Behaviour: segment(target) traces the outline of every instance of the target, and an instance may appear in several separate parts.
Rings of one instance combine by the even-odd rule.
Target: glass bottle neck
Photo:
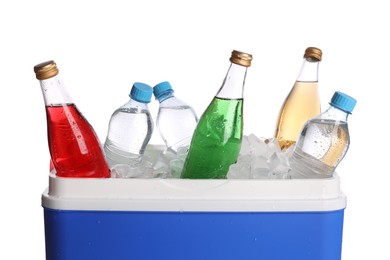
[[[306,82],[318,82],[318,77],[319,61],[309,61],[305,59],[304,60],[302,64],[300,72],[297,78],[297,81]]]
[[[330,119],[340,121],[347,122],[348,116],[349,114],[346,112],[338,108],[331,105],[330,105],[328,109],[321,114],[320,117],[322,119]]]
[[[71,98],[67,91],[65,86],[58,74],[57,76],[44,80],[40,80],[40,84],[46,106],[55,106],[73,103]]]
[[[242,66],[232,63],[231,64],[221,87],[218,92],[217,91],[216,97],[228,99],[239,99],[243,98],[243,93],[246,75],[247,69],[247,67]]]

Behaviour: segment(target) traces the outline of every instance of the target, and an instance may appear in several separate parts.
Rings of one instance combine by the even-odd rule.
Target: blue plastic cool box
[[[42,203],[44,210],[46,249],[46,260],[110,259],[143,260],[155,259],[205,260],[251,259],[280,260],[332,260],[341,259],[343,220],[346,198],[341,191],[338,175],[328,179],[268,180],[193,180],[171,179],[84,179],[62,178],[50,174],[48,189],[42,194]]]

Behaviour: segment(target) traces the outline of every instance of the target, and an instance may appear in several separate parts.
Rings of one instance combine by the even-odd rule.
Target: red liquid
[[[60,106],[51,106],[46,107],[48,130],[48,138],[51,157],[58,176],[63,177],[92,178],[106,178],[110,177],[110,171],[100,144],[95,132],[91,126],[78,110],[74,104]]]

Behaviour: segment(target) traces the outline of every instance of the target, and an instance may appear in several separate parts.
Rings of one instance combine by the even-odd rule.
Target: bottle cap
[[[246,67],[250,67],[251,66],[252,56],[253,55],[249,54],[235,50],[233,50],[230,58],[230,62]]]
[[[129,96],[133,99],[139,102],[145,103],[149,103],[151,100],[152,92],[152,88],[148,85],[143,83],[137,82],[133,84],[133,85]]]
[[[313,61],[321,61],[322,59],[322,52],[319,48],[313,47],[308,47],[305,51],[304,57],[306,60]]]
[[[349,114],[351,114],[355,106],[357,101],[353,98],[341,92],[337,91],[336,91],[333,96],[331,100],[330,105],[331,105],[340,109],[344,111]]]
[[[171,86],[169,82],[167,81],[163,81],[165,82],[162,82],[153,87],[153,93],[156,99],[159,99],[162,95],[170,93],[173,93],[174,91]]]
[[[55,62],[53,60],[49,60],[49,61],[44,62],[34,66],[34,71],[38,80],[45,80],[53,77],[57,75],[58,75],[59,71],[57,67]]]

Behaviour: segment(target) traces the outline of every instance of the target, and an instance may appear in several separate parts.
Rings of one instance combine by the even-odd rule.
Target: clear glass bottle
[[[252,55],[234,50],[230,58],[231,64],[221,87],[205,111],[202,115],[194,132],[187,157],[180,178],[203,179],[225,178],[231,164],[236,162],[240,149],[242,139],[243,121],[243,92],[247,70],[251,66]]]
[[[176,97],[170,83],[165,81],[158,84],[153,88],[153,92],[156,98],[159,102],[159,108],[156,122],[156,126],[166,146],[176,152],[178,148],[188,146],[191,140],[192,135],[197,124],[198,118],[193,108],[185,102]]]
[[[319,64],[322,59],[322,51],[319,49],[314,47],[310,47],[305,50],[303,63],[299,74],[295,83],[283,103],[278,116],[274,137],[278,139],[279,144],[282,150],[286,149],[295,143],[298,137],[300,131],[304,123],[309,119],[317,115],[321,112],[321,108],[318,87],[318,76]]]
[[[320,178],[331,177],[339,163],[344,157],[350,145],[350,138],[347,119],[349,114],[351,114],[356,104],[355,99],[341,92],[336,91],[332,98],[329,108],[319,115],[307,121],[304,125],[290,158],[290,165],[292,169],[291,177]]]
[[[110,172],[99,140],[94,130],[72,101],[70,96],[66,89],[64,84],[59,75],[59,71],[54,61],[49,61],[38,64],[34,68],[37,80],[39,80],[43,95],[46,109],[48,137],[48,141],[52,164],[57,176],[64,177],[91,178],[106,178],[110,177]]]
[[[104,151],[108,162],[111,168],[118,164],[125,164],[132,165],[139,162],[145,151],[145,149],[151,138],[153,131],[153,121],[147,104],[151,101],[152,89],[149,85],[143,83],[135,82],[132,87],[129,101],[114,111],[110,119],[109,123],[107,136],[104,145]]]

